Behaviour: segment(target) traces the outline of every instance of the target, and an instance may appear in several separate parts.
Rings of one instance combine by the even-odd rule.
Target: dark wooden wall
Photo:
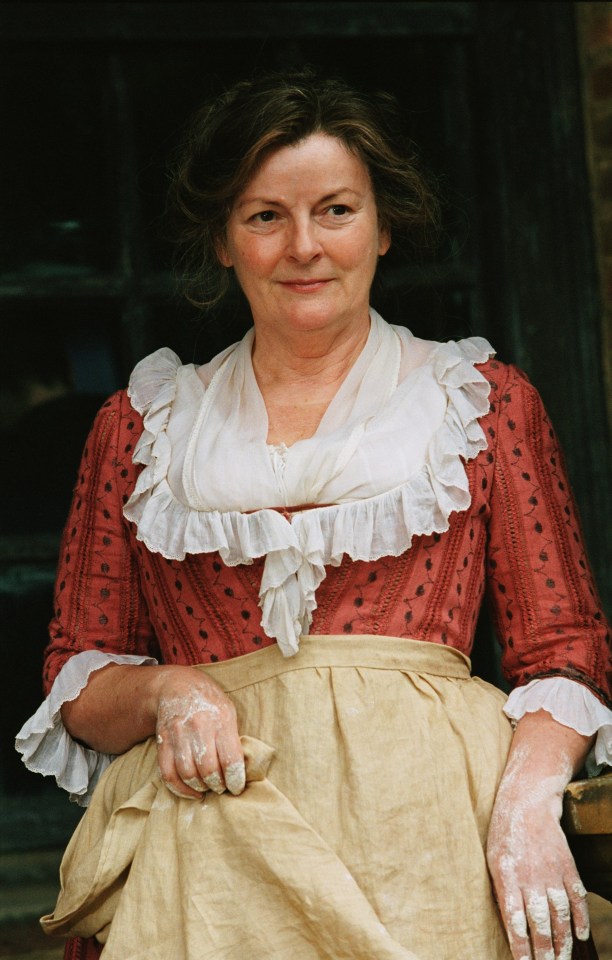
[[[55,370],[66,390],[46,411],[31,410],[26,450],[6,427],[9,483],[0,510],[0,589],[5,657],[15,678],[14,695],[3,699],[0,816],[12,823],[9,847],[61,842],[71,821],[57,792],[22,770],[12,753],[12,734],[39,702],[39,674],[60,525],[87,425],[100,398],[123,384],[135,360],[164,343],[175,348],[185,361],[203,361],[240,335],[247,321],[239,301],[231,299],[213,319],[201,320],[176,297],[163,221],[166,163],[187,114],[212,92],[253,71],[315,63],[366,86],[393,90],[405,104],[425,162],[440,179],[446,203],[444,239],[438,256],[418,264],[390,258],[375,303],[386,318],[427,337],[488,336],[504,360],[518,362],[540,388],[565,447],[593,561],[608,602],[612,580],[608,494],[611,476],[599,339],[600,310],[585,159],[573,4],[553,2],[330,2],[207,3],[6,2],[0,6],[3,201],[0,242],[0,304],[5,375],[0,397],[9,412],[24,382],[35,379],[49,386]],[[482,669],[496,676],[493,649],[483,644]],[[35,483],[23,480],[25,462]]]

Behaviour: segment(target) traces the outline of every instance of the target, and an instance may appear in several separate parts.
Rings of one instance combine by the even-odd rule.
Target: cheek
[[[347,269],[355,270],[364,274],[364,280],[366,277],[368,264],[374,270],[378,259],[380,238],[377,231],[367,231],[346,237],[336,250],[336,260]]]
[[[238,244],[233,252],[233,265],[238,276],[243,277],[247,282],[249,278],[255,279],[266,277],[276,260],[270,244],[254,244],[250,243],[242,245]]]

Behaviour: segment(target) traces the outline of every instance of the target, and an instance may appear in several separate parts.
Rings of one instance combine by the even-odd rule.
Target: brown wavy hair
[[[228,270],[220,264],[217,254],[234,203],[264,160],[277,149],[298,143],[316,132],[335,137],[362,160],[369,171],[381,227],[389,231],[395,246],[408,247],[414,252],[431,246],[440,225],[440,206],[429,177],[420,170],[414,146],[404,133],[404,116],[394,96],[383,92],[364,94],[339,78],[322,76],[310,68],[295,73],[275,74],[239,82],[197,111],[191,120],[174,164],[169,199],[178,254],[177,267],[186,297],[197,306],[209,309],[223,297],[229,287]]]

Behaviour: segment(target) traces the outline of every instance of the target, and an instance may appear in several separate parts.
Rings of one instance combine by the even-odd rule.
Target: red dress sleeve
[[[497,632],[503,647],[502,670],[512,686],[520,686],[536,678],[562,676],[584,683],[601,700],[611,707],[612,660],[609,631],[586,554],[579,517],[566,472],[563,455],[540,396],[522,372],[508,366],[506,383],[497,393],[497,435],[490,438],[495,443],[495,466],[488,527],[487,578]]]
[[[119,392],[109,399],[99,411],[85,446],[68,518],[62,538],[54,596],[54,615],[50,625],[50,642],[45,652],[43,683],[47,693],[64,663],[74,654],[87,650],[158,657],[159,653],[139,583],[138,569],[131,543],[128,525],[121,511],[135,481],[135,468],[132,462],[132,451],[142,428],[140,418],[131,407],[125,392]]]

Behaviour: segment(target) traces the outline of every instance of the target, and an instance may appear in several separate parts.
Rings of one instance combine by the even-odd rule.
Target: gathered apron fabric
[[[511,739],[511,726],[501,710],[506,697],[492,685],[471,676],[469,660],[454,649],[424,642],[381,636],[304,636],[297,656],[286,659],[275,645],[233,660],[201,667],[225,689],[235,703],[247,762],[247,786],[242,796],[207,792],[201,801],[175,797],[159,779],[154,738],[138,745],[111,763],[69,845],[61,866],[61,892],[54,912],[41,920],[46,932],[63,936],[95,936],[104,943],[102,960],[321,960],[512,960],[488,879],[484,849],[491,810]]]

